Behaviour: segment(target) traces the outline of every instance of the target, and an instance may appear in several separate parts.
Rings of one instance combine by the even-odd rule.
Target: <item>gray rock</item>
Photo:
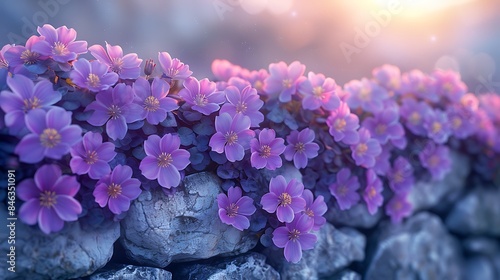
[[[103,272],[96,273],[89,277],[89,280],[141,280],[145,279],[150,280],[172,280],[172,274],[168,271],[159,268],[147,267],[142,267],[130,265],[121,265],[121,267]]]
[[[317,234],[318,240],[313,250],[303,251],[302,259],[297,264],[289,263],[284,259],[283,250],[266,249],[266,253],[270,263],[280,272],[282,279],[317,279],[321,277],[329,276],[347,266],[354,261],[364,261],[366,240],[365,236],[353,229],[349,228],[337,229],[332,225],[327,222],[320,230]]]
[[[221,254],[237,255],[246,252],[254,247],[258,240],[256,235],[240,231],[231,226],[222,223],[218,216],[218,208],[216,197],[221,192],[219,178],[213,174],[204,172],[187,176],[174,194],[170,196],[165,196],[161,190],[145,191],[132,204],[127,216],[122,222],[122,235],[120,240],[129,258],[141,264],[151,266],[164,267],[173,261],[186,261],[209,258]]]
[[[381,207],[373,216],[369,213],[365,204],[363,203],[359,203],[348,210],[340,210],[337,205],[330,205],[328,210],[324,216],[328,222],[338,226],[345,226],[361,228],[371,228],[375,226],[381,218],[383,210]]]
[[[442,180],[436,181],[417,181],[411,191],[408,197],[409,202],[411,202],[413,206],[413,211],[415,212],[422,209],[429,209],[439,204],[443,204],[443,199],[451,200],[448,202],[452,202],[457,199],[459,195],[464,188],[466,183],[466,179],[470,171],[470,164],[469,157],[456,152],[450,152],[452,164],[452,169]]]
[[[78,222],[65,223],[63,230],[46,236],[37,226],[28,226],[17,219],[16,224],[15,252],[16,256],[16,273],[7,272],[6,261],[0,262],[0,279],[64,279],[75,278],[89,275],[106,264],[110,260],[113,253],[113,244],[119,238],[120,232],[119,223],[111,223],[108,228],[93,229],[88,231],[81,228]],[[7,252],[10,246],[7,242],[7,231],[0,230],[0,252]],[[0,204],[0,216],[2,220],[6,221],[5,205]]]
[[[324,280],[361,280],[361,276],[359,273],[349,270],[344,270],[332,276],[324,278]]]
[[[461,250],[458,243],[446,230],[438,216],[424,212],[410,218],[403,225],[396,225],[387,223],[382,225],[374,238],[374,250],[370,253],[369,264],[365,275],[365,279],[382,279],[386,280],[397,279],[460,279],[462,259],[461,258]]]
[[[479,279],[484,280],[490,280],[499,279],[495,277],[495,271],[493,266],[491,262],[488,258],[484,257],[473,257],[473,258],[466,260],[464,267],[464,280],[475,280]]]
[[[257,253],[250,253],[231,258],[225,258],[216,262],[205,264],[186,265],[175,271],[174,275],[176,279],[197,280],[221,280],[232,279],[261,280],[276,280],[280,279],[279,273],[266,263],[266,257]]]
[[[478,254],[488,256],[492,256],[500,252],[499,240],[495,239],[486,237],[469,237],[463,241],[463,246],[465,251],[470,254]]]
[[[447,226],[454,232],[466,235],[487,235],[500,236],[500,189],[490,188],[475,188],[456,204],[446,219]]]
[[[500,279],[500,252],[499,252],[492,258],[492,262],[495,270],[496,276],[495,280],[496,279]]]

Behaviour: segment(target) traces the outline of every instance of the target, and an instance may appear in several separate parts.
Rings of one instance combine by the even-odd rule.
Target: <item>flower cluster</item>
[[[161,75],[153,76],[156,64],[152,59],[145,60],[141,76],[142,61],[136,53],[124,54],[122,48],[111,44],[87,46],[86,41],[76,41],[77,32],[70,28],[45,25],[22,46],[3,46],[0,55],[0,133],[9,157],[26,171],[18,187],[18,198],[24,202],[19,211],[20,220],[29,225],[37,225],[46,234],[61,230],[66,222],[78,221],[98,228],[104,216],[119,222],[143,190],[158,188],[168,193],[175,192],[184,176],[205,170],[214,170],[222,181],[223,192],[217,198],[220,221],[241,231],[265,232],[276,247],[283,248],[285,259],[295,263],[300,261],[303,250],[313,249],[316,239],[315,233],[327,222],[323,215],[328,211],[343,211],[364,202],[369,213],[374,215],[381,206],[395,223],[413,213],[408,197],[417,179],[442,180],[451,169],[450,154],[454,149],[495,165],[500,155],[500,97],[492,93],[479,98],[469,93],[457,73],[437,70],[429,75],[417,70],[402,74],[396,66],[385,65],[374,70],[373,77],[351,81],[341,87],[331,78],[319,73],[310,72],[304,77],[306,67],[299,62],[270,64],[268,70],[251,71],[222,60],[213,61],[212,69],[217,81],[193,77],[188,65],[164,52],[157,54]],[[284,178],[280,172],[293,165],[304,178]],[[96,59],[88,60],[79,56],[88,52]]]

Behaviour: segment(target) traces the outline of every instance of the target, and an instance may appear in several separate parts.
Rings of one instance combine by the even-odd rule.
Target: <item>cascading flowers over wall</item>
[[[80,222],[92,227],[122,219],[133,202],[144,189],[161,188],[167,196],[176,190],[186,175],[202,171],[213,171],[222,179],[224,192],[217,197],[220,221],[243,231],[259,232],[263,246],[273,245],[263,241],[266,234],[277,248],[283,248],[285,259],[294,263],[300,261],[303,250],[313,249],[316,239],[316,233],[326,221],[322,216],[330,209],[345,210],[363,202],[371,215],[382,207],[393,222],[399,222],[413,212],[407,198],[416,180],[441,180],[451,168],[450,149],[459,150],[490,164],[498,163],[500,151],[500,96],[488,93],[479,97],[469,93],[457,73],[438,70],[429,75],[417,70],[403,73],[395,66],[385,65],[373,70],[373,77],[354,80],[341,87],[331,78],[311,72],[305,76],[306,66],[296,61],[288,65],[284,62],[271,63],[268,70],[251,71],[221,60],[215,60],[211,66],[217,82],[193,77],[189,66],[161,51],[158,56],[160,75],[153,75],[157,65],[152,59],[144,62],[144,76],[140,76],[143,60],[136,54],[124,54],[122,48],[111,44],[90,46],[84,41],[76,41],[77,32],[70,28],[46,25],[38,28],[39,36],[30,37],[24,46],[5,45],[0,53],[0,124],[4,159],[11,165],[19,166],[24,179],[18,184],[17,195],[22,202],[19,218],[28,225],[37,225],[45,234],[60,231],[66,222]],[[256,176],[266,170],[278,170],[287,164],[299,169],[303,177],[288,179],[278,174],[265,184],[257,183]],[[267,219],[256,224],[254,215]]]

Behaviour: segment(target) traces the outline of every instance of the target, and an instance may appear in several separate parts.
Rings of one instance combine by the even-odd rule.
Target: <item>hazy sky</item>
[[[222,58],[251,69],[266,68],[269,63],[282,60],[289,63],[297,59],[308,66],[306,71],[321,72],[336,79],[339,84],[369,75],[372,68],[385,63],[395,64],[405,71],[415,68],[430,72],[436,65],[459,68],[464,78],[473,89],[482,84],[498,88],[500,77],[496,68],[500,63],[500,1],[490,0],[312,0],[154,0],[147,1],[133,0],[42,0],[36,1],[18,0],[14,2],[3,0],[0,12],[0,44],[20,42],[35,32],[34,26],[49,23],[55,26],[66,25],[77,30],[79,39],[87,40],[89,45],[109,43],[121,45],[125,52],[136,52],[142,58],[157,58],[157,51],[165,51],[189,64],[196,77],[210,77],[210,64],[213,59]]]

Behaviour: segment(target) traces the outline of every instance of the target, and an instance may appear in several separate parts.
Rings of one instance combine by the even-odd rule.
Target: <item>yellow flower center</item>
[[[371,91],[368,89],[364,88],[360,90],[359,97],[362,101],[369,101],[371,98]]]
[[[93,151],[87,151],[85,159],[85,162],[90,165],[91,165],[95,164],[98,160],[98,156],[96,151],[95,150]]]
[[[290,88],[292,85],[292,80],[290,79],[287,79],[283,80],[283,87],[286,89]]]
[[[24,62],[24,64],[29,65],[36,63],[40,55],[39,54],[35,52],[31,52],[30,50],[27,50],[23,51],[20,57]]]
[[[160,102],[159,101],[156,97],[152,96],[148,96],[145,100],[144,102],[144,106],[143,106],[145,110],[150,112],[154,112],[158,110],[160,106]]]
[[[411,114],[409,118],[410,123],[414,125],[418,125],[420,123],[421,119],[421,117],[419,113],[418,112],[415,112],[411,113]]]
[[[271,147],[267,145],[263,145],[261,148],[260,156],[264,158],[268,158],[271,154]]]
[[[119,73],[122,69],[122,67],[124,63],[122,58],[112,58],[111,61],[112,65],[111,70],[116,73]]]
[[[368,192],[368,196],[371,200],[372,199],[376,196],[377,193],[374,187],[370,187],[369,191]]]
[[[298,240],[300,235],[300,231],[296,230],[298,229],[294,229],[290,231],[289,232],[289,236],[288,238],[289,240],[294,242]]]
[[[164,152],[160,154],[157,159],[157,163],[159,167],[163,168],[167,167],[171,165],[173,161],[172,155],[169,153],[164,153]]]
[[[230,131],[232,132],[228,132],[225,136],[226,141],[228,145],[230,145],[235,144],[238,140],[238,135],[234,132]]]
[[[69,50],[68,50],[66,45],[58,41],[59,42],[55,42],[53,48],[53,54],[56,55],[65,55],[69,53]]]
[[[100,79],[96,74],[90,73],[87,79],[87,85],[91,87],[98,87],[100,84]]]
[[[58,131],[52,128],[46,128],[39,137],[40,141],[42,145],[43,146],[47,148],[52,148],[59,144],[61,141],[61,136],[58,132]]]
[[[238,214],[239,206],[234,203],[232,203],[227,207],[226,208],[226,212],[228,217],[234,217]]]
[[[121,114],[121,108],[116,105],[111,105],[108,109],[108,115],[113,119],[117,119]]]
[[[53,191],[42,191],[39,198],[40,204],[41,206],[49,208],[54,206],[57,202],[56,197],[56,193]]]
[[[310,217],[314,217],[314,213],[310,208],[306,208],[305,213],[307,215]]]
[[[458,129],[462,124],[462,120],[458,117],[454,117],[456,118],[453,118],[452,124],[455,129]]]
[[[236,113],[244,113],[247,109],[247,104],[241,101],[240,100],[236,106]]]
[[[305,148],[305,144],[301,142],[299,142],[295,144],[295,148],[296,152],[300,152],[298,153],[304,152]]]
[[[111,183],[108,187],[107,192],[108,190],[108,195],[112,198],[118,198],[116,197],[122,193],[122,190],[121,185],[115,183]]]
[[[365,143],[361,143],[357,145],[356,150],[357,154],[359,155],[363,155],[368,149],[367,145]]]
[[[437,133],[442,129],[442,125],[438,122],[433,122],[432,127],[432,129],[431,127],[433,133]]]
[[[279,206],[283,206],[284,207],[290,205],[292,201],[292,197],[287,193],[281,193],[279,197]]]
[[[197,94],[195,98],[195,104],[199,106],[204,106],[208,104],[208,99],[205,95],[201,94]]]
[[[253,87],[259,91],[261,91],[263,88],[263,83],[259,80],[258,80],[254,82]]]
[[[337,119],[334,124],[334,128],[338,131],[343,131],[346,126],[346,122],[345,119]]]
[[[385,133],[387,129],[387,126],[383,124],[379,124],[378,126],[377,124],[376,130],[375,128],[376,134],[380,135]]]
[[[313,95],[318,99],[323,99],[324,95],[323,97],[323,88],[320,86],[318,86],[313,88]]]
[[[36,97],[31,97],[33,98],[25,99],[23,100],[24,108],[24,113],[25,113],[33,109],[40,108],[40,99],[39,99]]]

